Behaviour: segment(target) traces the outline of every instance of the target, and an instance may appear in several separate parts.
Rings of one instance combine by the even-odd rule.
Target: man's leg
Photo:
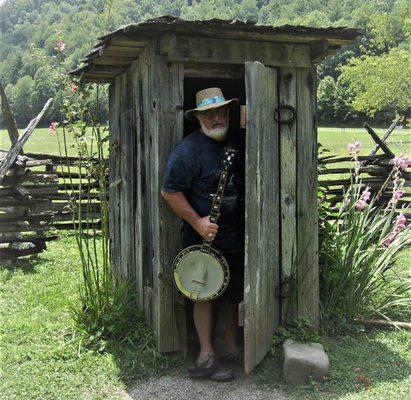
[[[225,333],[224,340],[225,350],[229,353],[234,354],[238,352],[236,341],[237,334],[238,320],[238,304],[234,303],[227,303],[228,310],[228,314],[227,329]]]
[[[199,340],[200,344],[200,352],[198,360],[204,359],[208,354],[214,354],[214,350],[211,341],[212,319],[212,302],[195,302],[193,309],[193,315],[195,326]]]

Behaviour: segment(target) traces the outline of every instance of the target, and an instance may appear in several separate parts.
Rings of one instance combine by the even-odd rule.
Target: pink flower
[[[396,235],[404,229],[405,229],[407,220],[406,219],[405,215],[401,212],[396,218],[394,222],[394,226],[391,232],[383,239],[381,243],[383,247],[388,247],[392,241],[396,236]]]
[[[383,245],[381,246],[388,247],[391,243],[391,242],[393,239],[393,235],[388,235],[387,237],[382,240],[381,244]]]
[[[77,93],[78,87],[77,85],[73,83],[71,86],[71,90],[74,94],[76,91]]]
[[[405,193],[406,192],[402,189],[400,189],[396,190],[393,194],[393,200],[398,201],[400,197],[401,198]]]
[[[367,202],[370,198],[371,194],[370,190],[369,192],[370,187],[367,187],[363,192],[360,199],[358,200],[356,204],[356,208],[360,210],[363,210],[367,204]]]
[[[58,124],[57,122],[51,122],[50,126],[49,127],[49,134],[55,134],[56,132],[56,131]]]
[[[401,156],[396,156],[393,161],[394,161],[394,164],[403,170],[406,170],[408,166],[410,161],[407,155],[399,155]]]
[[[360,199],[356,204],[356,208],[359,210],[363,210],[367,204],[365,200],[364,199]]]
[[[395,223],[395,227],[396,227],[400,230],[401,230],[405,229],[407,220],[406,219],[405,215],[402,213],[400,213],[396,218]]]
[[[358,155],[360,151],[361,146],[361,142],[357,140],[352,141],[354,142],[348,144],[347,147],[348,152],[351,154]]]
[[[57,50],[61,52],[63,52],[65,50],[66,46],[66,44],[61,40],[59,40],[56,45],[57,45]]]
[[[369,187],[368,187],[363,191],[362,195],[362,199],[365,201],[368,201],[370,199],[371,193],[369,190]]]

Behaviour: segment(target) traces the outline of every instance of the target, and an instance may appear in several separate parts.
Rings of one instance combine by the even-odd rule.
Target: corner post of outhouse
[[[175,255],[179,252],[181,244],[180,229],[180,218],[172,212],[160,194],[160,190],[165,169],[169,156],[174,147],[183,137],[184,72],[183,64],[179,62],[169,62],[168,57],[168,48],[164,44],[170,41],[177,40],[173,34],[166,34],[156,37],[153,41],[153,66],[152,64],[154,95],[156,106],[156,113],[158,117],[158,131],[156,137],[157,144],[156,149],[156,177],[152,185],[156,187],[157,192],[154,201],[158,214],[156,218],[157,226],[155,227],[157,248],[155,252],[158,256],[155,263],[156,270],[154,277],[155,281],[156,311],[156,330],[158,338],[158,347],[160,351],[167,352],[181,350],[185,351],[185,341],[186,337],[185,330],[186,323],[185,318],[185,305],[184,300],[175,289],[172,282],[172,266]]]

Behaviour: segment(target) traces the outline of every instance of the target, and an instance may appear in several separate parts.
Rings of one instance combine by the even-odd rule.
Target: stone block
[[[307,383],[310,377],[316,380],[322,379],[329,372],[329,359],[322,345],[318,343],[299,343],[287,338],[283,345],[283,378],[286,382],[294,384],[303,384]]]

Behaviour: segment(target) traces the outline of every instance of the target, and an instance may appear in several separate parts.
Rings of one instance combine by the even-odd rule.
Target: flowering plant
[[[335,318],[349,322],[356,318],[378,315],[388,317],[403,315],[409,311],[411,282],[399,273],[396,263],[402,250],[411,245],[411,230],[407,223],[404,209],[396,216],[398,201],[405,193],[400,172],[408,167],[408,158],[404,155],[395,158],[393,168],[384,186],[383,191],[391,184],[393,188],[392,197],[386,206],[377,205],[381,191],[374,194],[372,188],[363,184],[359,174],[361,165],[358,158],[360,153],[361,143],[355,140],[346,147],[353,158],[354,165],[351,176],[351,183],[344,193],[336,215],[323,202],[320,211],[320,290],[322,322]]]

